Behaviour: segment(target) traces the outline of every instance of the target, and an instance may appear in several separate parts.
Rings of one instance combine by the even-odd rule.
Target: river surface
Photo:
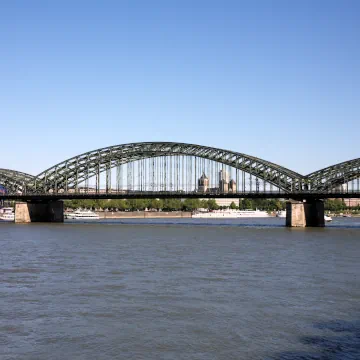
[[[360,359],[360,219],[334,219],[332,224],[322,229],[291,229],[283,227],[285,219],[216,220],[192,219],[120,220],[84,223],[44,224],[19,225],[0,223],[0,360],[21,359],[42,360],[55,359],[196,359],[269,359],[273,360]]]

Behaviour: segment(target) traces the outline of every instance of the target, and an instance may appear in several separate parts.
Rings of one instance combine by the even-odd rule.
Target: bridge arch
[[[28,187],[32,187],[35,192],[64,191],[71,189],[76,189],[78,185],[90,178],[100,176],[100,174],[116,167],[133,162],[145,159],[182,156],[199,158],[219,163],[242,171],[275,186],[283,191],[288,192],[302,189],[305,182],[305,177],[298,173],[281,166],[259,158],[240,153],[227,150],[204,146],[184,143],[164,142],[140,142],[107,147],[84,153],[66,160],[49,168],[38,175],[28,183]]]
[[[359,180],[360,178],[360,158],[355,159],[339,163],[322,169],[307,175],[307,181],[310,185],[310,190],[323,191],[327,191],[336,190],[336,188],[340,186],[348,183],[356,179]]]
[[[7,191],[12,192],[23,192],[26,186],[26,184],[32,182],[35,177],[29,174],[13,170],[7,169],[0,169],[0,185],[2,185]]]

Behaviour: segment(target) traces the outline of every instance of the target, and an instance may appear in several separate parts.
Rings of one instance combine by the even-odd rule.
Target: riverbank
[[[342,214],[330,213],[326,212],[326,214],[328,214],[332,217],[338,217],[336,218],[346,217],[344,218],[349,217],[356,217],[354,218],[360,217],[360,214],[348,213],[345,214],[341,213]]]
[[[172,212],[160,212],[140,211],[118,212],[112,212],[96,212],[100,217],[102,219],[111,219],[134,218],[191,218],[192,216],[191,212],[176,211]]]

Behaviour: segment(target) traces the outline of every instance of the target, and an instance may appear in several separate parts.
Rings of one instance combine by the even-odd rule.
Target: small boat
[[[325,222],[329,222],[333,220],[332,219],[330,216],[326,215],[324,215],[324,218]]]
[[[14,209],[10,207],[6,208],[4,208],[0,209],[0,220],[5,221],[14,221],[15,219]]]
[[[85,210],[77,209],[77,210],[71,213],[67,213],[63,215],[66,219],[77,220],[96,220],[100,219],[99,215],[89,210]]]

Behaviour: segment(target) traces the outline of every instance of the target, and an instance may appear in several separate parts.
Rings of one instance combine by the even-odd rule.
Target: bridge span
[[[56,201],[60,200],[103,199],[167,199],[171,198],[180,199],[192,198],[205,199],[223,198],[236,199],[291,199],[301,201],[301,200],[310,201],[314,199],[341,199],[360,198],[360,191],[336,192],[305,192],[307,191],[289,193],[273,191],[274,192],[245,192],[225,193],[177,192],[173,192],[169,191],[165,192],[138,191],[130,192],[116,192],[87,193],[73,193],[41,194],[3,194],[0,198],[4,200],[27,201]]]
[[[307,175],[303,175],[297,172],[263,159],[237,152],[205,146],[184,143],[164,142],[143,142],[111,146],[91,151],[72,157],[45,170],[36,176],[13,170],[0,169],[0,184],[4,191],[0,192],[0,199],[9,199],[28,202],[35,209],[37,204],[50,204],[64,199],[97,198],[187,198],[191,197],[202,198],[224,197],[233,198],[282,198],[295,200],[309,204],[317,204],[317,209],[322,208],[318,201],[327,198],[360,198],[360,158],[333,165]]]

